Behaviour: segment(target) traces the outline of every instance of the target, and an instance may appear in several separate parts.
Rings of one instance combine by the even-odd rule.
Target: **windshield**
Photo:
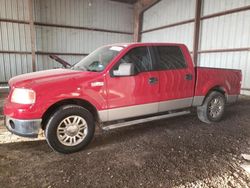
[[[113,58],[117,56],[124,47],[120,46],[107,46],[99,48],[84,58],[78,63],[73,66],[72,69],[77,70],[83,70],[88,71],[99,72],[103,71]]]

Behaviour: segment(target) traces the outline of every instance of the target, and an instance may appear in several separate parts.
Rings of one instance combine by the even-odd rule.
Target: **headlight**
[[[11,102],[21,104],[34,104],[36,99],[36,95],[35,91],[31,90],[31,89],[15,88],[12,94],[11,98]]]

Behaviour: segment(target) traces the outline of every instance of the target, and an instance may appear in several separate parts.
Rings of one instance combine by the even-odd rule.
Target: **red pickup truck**
[[[175,116],[183,115],[189,113],[189,108],[196,107],[199,120],[207,123],[216,122],[221,119],[225,109],[225,104],[236,101],[240,92],[242,75],[240,70],[221,69],[194,67],[190,54],[186,46],[182,44],[156,43],[133,43],[131,44],[117,44],[104,46],[96,50],[69,69],[58,69],[43,71],[21,75],[13,78],[9,82],[10,92],[4,106],[5,126],[14,134],[27,137],[37,137],[40,130],[44,130],[47,142],[53,150],[63,153],[69,153],[79,151],[89,143],[93,137],[96,124],[103,129],[107,130]]]

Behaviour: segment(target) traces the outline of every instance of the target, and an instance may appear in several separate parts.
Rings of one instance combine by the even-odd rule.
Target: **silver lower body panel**
[[[42,120],[40,119],[24,120],[16,119],[6,116],[5,119],[5,125],[10,132],[19,136],[25,137],[29,137],[34,138],[38,137],[39,132],[41,128],[41,124]]]
[[[172,110],[175,110],[187,108],[191,107],[192,105],[193,98],[191,97],[189,98],[177,99],[165,101],[156,102],[130,106],[120,107],[106,110],[98,111],[98,112],[101,122],[105,122],[123,119],[136,117],[153,114],[165,112]]]
[[[234,103],[238,101],[238,99],[239,95],[228,95],[227,98],[227,103]]]
[[[205,100],[206,96],[195,96],[193,97],[170,100],[144,104],[129,106],[121,107],[110,109],[98,111],[98,113],[101,122],[106,122],[123,119],[136,117],[153,114],[166,112],[174,110],[178,110],[193,107],[201,106]],[[227,95],[226,98],[227,103],[232,103],[237,101],[238,97],[238,95]]]

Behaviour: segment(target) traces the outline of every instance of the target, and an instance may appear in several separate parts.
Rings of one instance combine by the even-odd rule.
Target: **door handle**
[[[186,80],[192,80],[193,77],[192,74],[186,74],[185,77]]]
[[[158,79],[155,77],[150,77],[148,80],[149,85],[150,84],[154,84],[158,82]]]

